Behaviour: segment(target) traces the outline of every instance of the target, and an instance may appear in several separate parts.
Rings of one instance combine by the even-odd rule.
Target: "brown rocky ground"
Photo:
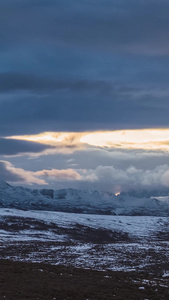
[[[169,278],[156,277],[144,272],[121,272],[85,270],[85,269],[61,266],[53,266],[48,264],[36,263],[15,262],[7,260],[0,260],[0,299],[11,300],[41,299],[44,300],[107,300],[117,299],[154,300],[169,299]]]

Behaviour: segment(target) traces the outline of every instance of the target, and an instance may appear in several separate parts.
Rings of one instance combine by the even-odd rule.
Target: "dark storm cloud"
[[[13,140],[0,138],[0,155],[15,155],[23,153],[36,153],[41,152],[46,149],[52,147],[48,146],[42,145],[38,143],[32,142],[21,141],[17,140]]]
[[[40,92],[45,91],[59,90],[86,91],[98,90],[107,92],[114,89],[113,84],[112,86],[109,82],[101,81],[78,80],[59,80],[51,78],[36,76],[31,74],[13,73],[1,73],[0,76],[0,93],[7,92],[21,90],[27,90]]]
[[[169,61],[168,56],[169,44],[168,40],[169,30],[169,2],[153,0],[111,0],[72,1],[66,0],[35,1],[27,0],[1,0],[0,5],[0,63],[1,67],[0,80],[0,136],[25,133],[29,134],[45,131],[71,131],[145,127],[169,126],[168,115],[169,111],[168,96]]]
[[[135,1],[131,0],[97,1],[93,0],[89,1],[69,1],[65,0],[59,1],[20,1],[16,0],[12,1],[1,1],[0,8],[0,22],[1,50],[4,47],[14,47],[24,43],[32,45],[39,45],[43,47],[43,43],[51,43],[55,45],[65,44],[70,46],[91,47],[96,50],[107,51],[117,51],[131,53],[163,55],[164,54],[168,55],[169,45],[168,39],[169,35],[169,2],[164,0],[159,1],[155,0],[141,0]]]
[[[112,182],[126,189],[130,187],[140,188],[148,184],[148,188],[155,185],[168,186],[168,164],[167,153],[159,157],[152,154],[145,157],[145,153],[117,151],[113,152],[107,151],[100,148],[94,151],[92,147],[78,152],[74,151],[60,154],[43,145],[24,141],[9,140],[2,138],[11,135],[32,134],[47,131],[84,131],[155,127],[169,127],[169,81],[169,1],[165,0],[62,0],[0,0],[0,156],[0,175],[4,180],[28,184],[43,185],[47,182],[42,178],[44,174],[57,176],[53,184],[60,184],[57,178],[67,176],[65,169],[73,168],[79,175],[73,173],[78,180],[72,180],[72,186],[108,189],[112,188]],[[65,179],[60,187],[71,186]],[[69,158],[70,167],[65,162]],[[37,158],[39,151],[43,156]],[[11,162],[6,161],[5,154]],[[51,176],[48,181],[52,185]],[[71,162],[72,157],[76,160]]]
[[[102,92],[98,89],[88,92],[79,92],[60,90],[43,96],[35,94],[22,95],[16,94],[13,101],[14,95],[11,96],[11,100],[0,102],[0,123],[1,121],[0,132],[1,136],[23,134],[38,133],[44,131],[81,131],[109,129],[110,130],[121,128],[139,128],[153,127],[152,124],[156,127],[169,126],[168,111],[168,96],[154,95],[150,92],[146,94],[146,91],[142,93],[128,89],[119,88],[113,90]],[[12,127],[10,124],[14,124]]]

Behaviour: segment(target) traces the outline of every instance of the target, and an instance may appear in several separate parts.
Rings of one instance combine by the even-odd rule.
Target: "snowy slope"
[[[4,208],[0,208],[0,259],[10,259],[37,262],[43,262],[87,268],[92,268],[100,270],[121,270],[126,271],[141,270],[155,272],[155,274],[165,274],[169,273],[169,264],[168,260],[169,254],[169,217],[137,216],[118,216],[81,214],[47,211],[23,211],[15,209]]]
[[[116,215],[142,215],[165,216],[169,216],[169,196],[163,192],[136,192],[122,193],[116,197],[113,193],[105,193],[97,191],[87,191],[72,189],[53,190],[51,189],[33,190],[21,187],[12,186],[0,180],[0,207],[5,208],[14,208],[26,210],[36,210],[57,211],[78,213]]]

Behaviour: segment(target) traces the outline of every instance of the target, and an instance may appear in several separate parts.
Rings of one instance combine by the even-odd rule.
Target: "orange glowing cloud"
[[[58,180],[81,180],[81,177],[79,173],[72,169],[64,169],[60,170],[56,169],[51,169],[53,170],[43,170],[35,172],[34,175],[40,177],[49,177],[54,178]]]

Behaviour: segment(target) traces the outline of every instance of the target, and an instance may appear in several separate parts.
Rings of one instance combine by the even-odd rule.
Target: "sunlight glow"
[[[68,142],[74,144],[72,143],[77,143],[77,139],[79,142],[79,139],[82,135],[83,133],[64,132],[45,132],[35,135],[30,135],[14,136],[6,137],[9,139],[14,139],[27,141],[40,143],[50,145],[56,145],[62,143],[60,144],[64,143],[63,144]]]
[[[87,145],[89,146],[105,148],[135,149],[154,150],[165,151],[169,152],[169,128],[165,129],[146,129],[126,130],[106,131],[84,132],[46,132],[35,135],[12,136],[6,138],[35,142],[44,144],[49,145],[58,146],[58,145],[67,147]]]

